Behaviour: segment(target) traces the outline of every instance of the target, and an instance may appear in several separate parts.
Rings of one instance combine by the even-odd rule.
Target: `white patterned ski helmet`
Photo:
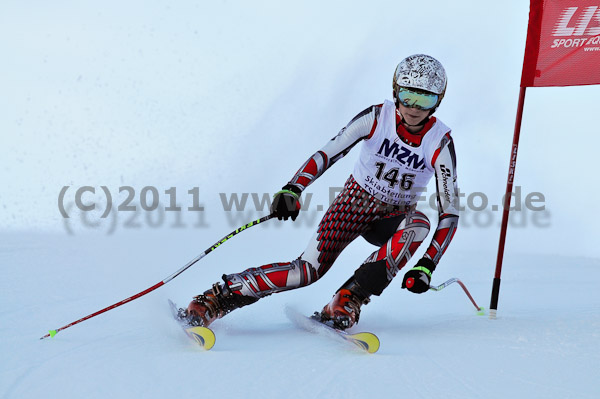
[[[447,78],[445,70],[441,63],[436,59],[428,55],[420,54],[416,54],[405,58],[398,65],[395,71],[393,82],[394,98],[397,103],[397,93],[399,87],[418,89],[439,95],[438,101],[433,111],[438,107],[441,101],[444,96],[447,84]]]

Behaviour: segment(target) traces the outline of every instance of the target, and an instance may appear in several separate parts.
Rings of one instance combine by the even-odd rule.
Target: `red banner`
[[[600,84],[600,0],[531,0],[529,21],[522,76],[521,87],[567,86],[580,85]]]

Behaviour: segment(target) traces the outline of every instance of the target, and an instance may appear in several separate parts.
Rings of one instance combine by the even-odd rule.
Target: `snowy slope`
[[[474,398],[538,397],[549,398],[595,398],[600,394],[599,369],[600,298],[595,290],[600,274],[600,261],[583,258],[535,256],[508,256],[499,310],[501,315],[495,322],[477,314],[457,285],[418,296],[400,289],[398,280],[381,296],[365,307],[358,327],[378,333],[383,345],[376,355],[366,355],[339,343],[298,329],[283,315],[286,304],[310,313],[322,306],[351,270],[346,260],[365,251],[362,243],[353,244],[329,275],[310,287],[274,296],[237,312],[214,324],[218,342],[212,351],[206,353],[187,340],[171,319],[166,301],[169,297],[183,304],[218,278],[225,249],[224,245],[181,277],[145,297],[59,333],[54,339],[38,340],[49,328],[56,328],[157,283],[192,257],[188,247],[209,246],[184,237],[148,235],[139,241],[131,237],[104,239],[96,237],[66,238],[58,235],[3,235],[0,258],[6,266],[0,288],[2,294],[0,392],[3,398],[33,398],[59,396],[72,398],[141,397],[156,398],[205,396],[283,398],[423,397]],[[456,275],[465,282],[477,301],[486,308],[489,300],[491,266],[487,255],[454,251],[453,263],[436,272],[435,283]],[[259,234],[235,237],[250,248],[262,249],[265,244]]]

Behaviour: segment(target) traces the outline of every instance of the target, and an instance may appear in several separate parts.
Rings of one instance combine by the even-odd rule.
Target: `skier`
[[[416,294],[428,291],[432,274],[452,239],[458,225],[458,199],[455,150],[449,128],[433,116],[444,96],[447,84],[446,72],[439,61],[428,55],[418,54],[407,57],[398,64],[393,77],[393,102],[385,100],[383,104],[371,106],[360,113],[322,148],[309,158],[288,183],[274,196],[271,211],[279,220],[296,219],[301,207],[299,199],[303,191],[337,161],[347,154],[357,143],[362,142],[360,157],[345,185],[326,212],[304,252],[291,262],[277,262],[222,276],[223,282],[214,283],[212,288],[193,298],[187,309],[180,309],[180,314],[192,325],[207,326],[235,309],[251,304],[271,294],[306,286],[315,282],[327,272],[343,249],[359,235],[378,247],[337,291],[330,302],[320,312],[320,320],[340,329],[347,329],[359,321],[361,306],[368,303],[372,295],[379,296],[395,276],[406,264],[430,231],[430,223],[426,215],[416,209],[416,205],[429,180],[435,175],[439,218],[432,240],[423,257],[404,276],[401,286]]]

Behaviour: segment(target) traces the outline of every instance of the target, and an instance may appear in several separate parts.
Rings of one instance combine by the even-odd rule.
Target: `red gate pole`
[[[515,127],[509,165],[507,184],[503,204],[503,213],[496,265],[495,273],[493,283],[489,314],[489,319],[495,319],[496,315],[500,288],[501,274],[506,235],[509,217],[510,206],[512,198],[512,192],[517,158],[518,148],[522,119],[525,97],[526,87],[521,87],[520,89]]]

